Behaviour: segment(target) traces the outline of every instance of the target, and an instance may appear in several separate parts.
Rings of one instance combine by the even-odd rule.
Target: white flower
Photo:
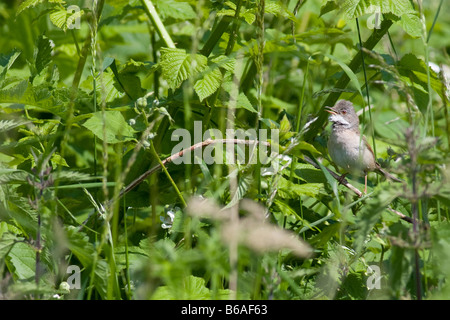
[[[161,227],[164,229],[168,229],[171,228],[175,217],[175,212],[179,210],[179,208],[177,207],[173,208],[169,208],[169,206],[166,206],[165,209],[165,216],[160,216],[160,219],[162,223]]]
[[[285,169],[292,162],[292,158],[286,155],[281,154],[271,161],[271,166],[269,167],[265,167],[261,168],[261,176],[272,176]]]

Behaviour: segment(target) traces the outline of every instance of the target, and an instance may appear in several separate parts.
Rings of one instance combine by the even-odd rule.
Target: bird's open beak
[[[325,111],[331,114],[335,115],[337,114],[335,110],[334,112],[334,109],[331,107],[326,106],[325,109]]]

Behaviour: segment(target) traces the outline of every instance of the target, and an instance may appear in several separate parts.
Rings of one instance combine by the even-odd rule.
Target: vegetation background
[[[450,14],[443,1],[375,0],[152,0],[24,0],[0,1],[0,299],[450,299],[450,229],[449,220],[450,186],[449,156],[450,145],[449,88]],[[175,164],[167,160],[177,142],[170,138],[177,127],[193,131],[195,121],[202,121],[203,132],[209,128],[279,129],[281,155],[272,157],[271,164]],[[328,133],[325,105],[332,106],[338,98],[350,99],[361,112],[361,128],[368,137],[382,166],[406,182],[397,185],[371,174],[368,194],[362,195],[338,183],[326,168],[334,170],[325,147]],[[362,191],[361,177],[348,177],[348,183]],[[249,153],[248,146],[236,144],[236,152]]]

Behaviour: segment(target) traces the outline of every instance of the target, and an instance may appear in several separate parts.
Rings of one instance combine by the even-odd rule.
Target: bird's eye
[[[346,110],[342,110],[341,114],[342,113],[344,115],[348,112]]]

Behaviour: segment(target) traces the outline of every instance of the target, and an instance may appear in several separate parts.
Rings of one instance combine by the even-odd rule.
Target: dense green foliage
[[[28,0],[0,1],[0,299],[389,299],[450,298],[450,224],[450,179],[449,162],[450,140],[449,92],[450,14],[439,1],[378,0],[152,0]],[[329,131],[325,106],[332,106],[339,97],[351,100],[361,112],[361,129],[368,137],[382,166],[406,182],[399,185],[370,174],[368,194],[360,196],[336,181],[325,168],[334,169],[325,146]],[[227,128],[279,130],[279,156],[271,156],[271,163],[209,163],[202,159],[202,147],[192,151],[192,163],[176,164],[167,159],[178,142],[172,135],[176,129],[188,129],[193,138],[187,147],[203,141],[195,136],[199,120],[203,132],[215,128],[225,135]],[[363,178],[349,175],[348,182],[361,191],[364,187]],[[232,145],[237,153],[251,154],[251,146]],[[276,141],[271,135],[268,141],[274,148]]]

